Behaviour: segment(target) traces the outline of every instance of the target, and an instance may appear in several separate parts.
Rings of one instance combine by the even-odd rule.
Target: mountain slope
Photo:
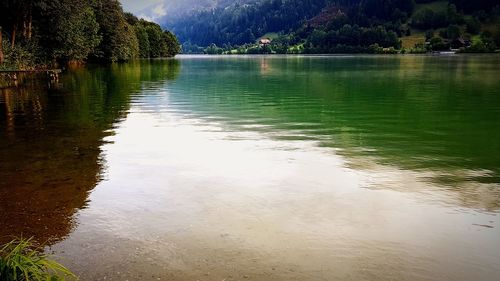
[[[228,1],[222,2],[218,3],[217,7],[198,10],[192,10],[188,16],[166,20],[162,22],[162,25],[171,30],[177,35],[182,42],[190,42],[197,45],[206,46],[213,43],[218,45],[229,44],[241,44],[253,42],[257,38],[269,32],[291,31],[299,27],[303,22],[319,13],[327,4],[329,0],[264,0],[262,1],[229,1],[231,4],[227,5]]]
[[[298,52],[324,53],[339,52],[371,52],[380,48],[389,48],[400,49],[403,43],[406,48],[414,48],[417,42],[421,51],[429,50],[423,43],[427,40],[432,50],[445,50],[451,48],[467,47],[472,42],[481,42],[476,50],[495,50],[495,44],[500,45],[499,22],[500,7],[498,1],[478,0],[472,5],[470,1],[458,0],[269,0],[242,0],[238,1],[220,0],[199,0],[197,4],[190,5],[177,3],[177,14],[169,14],[159,22],[165,27],[173,31],[187,47],[199,50],[196,46],[207,46],[211,45],[224,46],[226,50],[234,50],[231,46],[255,43],[256,39],[268,34],[273,34],[275,46],[269,50],[256,50],[262,52],[294,49]]]

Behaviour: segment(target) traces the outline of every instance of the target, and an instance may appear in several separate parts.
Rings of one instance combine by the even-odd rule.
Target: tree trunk
[[[23,38],[27,38],[27,32],[28,28],[27,17],[25,17],[27,16],[23,17],[22,28],[22,36]]]
[[[30,40],[32,36],[32,12],[30,8],[30,10],[28,20],[28,27],[27,36],[28,40]]]
[[[3,64],[4,60],[3,47],[3,39],[2,35],[3,31],[1,25],[0,28],[0,65]]]
[[[17,28],[17,24],[13,24],[12,30],[11,41],[11,47],[14,48],[15,44],[16,36]]]

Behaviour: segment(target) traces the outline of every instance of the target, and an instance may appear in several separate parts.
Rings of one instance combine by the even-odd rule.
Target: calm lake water
[[[228,57],[182,56],[175,59],[145,61],[68,71],[56,86],[27,85],[17,89],[0,89],[0,243],[14,235],[33,236],[39,241],[49,241],[46,249],[85,280],[479,280],[499,280],[500,269],[500,56],[454,56]]]

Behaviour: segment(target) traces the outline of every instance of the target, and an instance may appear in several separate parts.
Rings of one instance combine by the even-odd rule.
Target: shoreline
[[[374,53],[365,52],[355,53],[272,53],[264,54],[266,53],[258,54],[250,54],[228,53],[215,54],[203,53],[181,53],[177,55],[199,55],[222,56],[256,56],[277,55],[281,56],[294,55],[303,55],[312,56],[316,55],[325,56],[350,55],[448,55],[471,54],[500,54],[500,50],[496,50],[495,52],[471,52],[449,51],[444,51],[422,52],[413,52],[415,53],[407,52],[400,52],[392,53],[388,52]]]
[[[286,56],[293,57],[353,57],[358,56],[362,57],[375,56],[429,56],[441,57],[452,56],[479,56],[496,55],[500,55],[500,52],[490,53],[470,53],[442,52],[437,53],[408,53],[386,54],[360,53],[345,53],[327,54],[329,53],[321,54],[206,54],[200,53],[180,54],[176,56],[176,58],[181,57],[288,57]]]

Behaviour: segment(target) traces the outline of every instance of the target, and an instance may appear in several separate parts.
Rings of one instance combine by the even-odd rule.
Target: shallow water
[[[27,85],[17,89],[2,89],[0,95],[0,241],[15,235],[34,236],[39,241],[48,241],[48,249],[84,280],[488,280],[497,280],[500,275],[500,86],[500,56],[404,56],[274,57],[270,56],[228,57],[182,56],[174,60],[157,60],[71,70],[62,77],[60,86]]]

